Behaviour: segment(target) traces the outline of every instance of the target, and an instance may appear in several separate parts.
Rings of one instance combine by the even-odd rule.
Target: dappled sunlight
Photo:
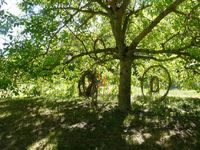
[[[39,150],[37,149],[46,150],[51,150],[56,149],[57,145],[57,141],[55,139],[55,132],[51,132],[48,136],[39,140],[34,143],[32,143],[29,147],[28,145],[27,150],[37,150],[35,149]]]
[[[159,140],[155,142],[157,143],[155,144],[159,144],[158,145],[168,148],[166,147],[170,147],[169,143],[168,142],[172,136],[175,136],[177,134],[172,130],[168,131],[170,132],[165,132],[161,133],[161,136]]]
[[[175,97],[179,98],[177,97],[186,98],[198,98],[200,97],[200,93],[194,90],[188,90],[174,89],[170,89],[168,95],[170,97]],[[142,95],[141,88],[141,87],[132,86],[131,89],[132,87],[132,97],[142,96],[140,95]],[[165,91],[161,89],[161,93],[162,95]]]
[[[133,109],[131,113],[126,116],[123,122],[124,130],[122,134],[122,138],[130,145],[134,145],[137,150],[137,148],[160,149],[180,149],[184,148],[195,149],[198,147],[200,136],[200,121],[199,123],[200,115],[200,99],[196,98],[183,99],[181,98],[167,98],[165,102],[161,103],[154,103],[150,101],[145,103],[141,101],[142,99],[138,97],[137,100],[133,102]]]
[[[59,112],[58,110],[54,109],[42,108],[42,107],[38,109],[38,114],[42,116],[46,116],[50,115],[55,118],[64,116],[64,112]]]
[[[69,129],[80,128],[80,129],[84,129],[86,127],[87,123],[85,122],[82,122],[78,123],[68,126]]]
[[[200,93],[196,92],[198,91],[192,90],[187,90],[173,89],[174,90],[170,90],[169,95],[169,96],[174,97],[180,97],[181,96],[183,98],[199,98],[200,97]]]
[[[4,111],[6,112],[1,112],[0,115],[0,119],[8,117],[12,115],[10,112],[8,112]]]
[[[200,145],[200,35],[199,0],[92,0],[56,0],[0,0],[0,122],[0,150],[33,150],[37,149],[70,150],[151,150],[163,149],[176,150],[199,149]]]
[[[145,133],[143,135],[142,131],[138,131],[133,129],[129,135],[125,136],[124,137],[127,143],[131,145],[140,145],[145,142],[145,140],[151,137],[151,134]]]
[[[107,102],[99,101],[97,108],[92,108],[89,100],[53,100],[42,98],[5,100],[0,102],[4,107],[0,107],[0,126],[1,130],[0,135],[0,149],[11,149],[14,147],[21,149],[75,149],[79,150],[86,149],[128,149],[168,149],[197,148],[199,144],[200,134],[200,99],[190,99],[170,98],[166,99],[165,103],[158,103],[156,104],[144,102],[138,97],[137,101],[134,101],[132,105],[132,110],[128,114],[118,112],[116,108],[116,102]]]

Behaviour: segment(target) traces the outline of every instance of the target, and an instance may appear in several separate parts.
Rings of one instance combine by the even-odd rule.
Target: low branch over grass
[[[115,48],[106,48],[104,49],[97,49],[94,51],[90,51],[82,53],[72,56],[71,57],[71,58],[63,62],[64,66],[66,64],[68,64],[75,60],[76,59],[77,59],[84,56],[88,56],[93,54],[96,55],[102,53],[104,53],[106,55],[110,55],[114,57],[117,52],[117,49]],[[117,60],[117,56],[116,54],[116,58]]]

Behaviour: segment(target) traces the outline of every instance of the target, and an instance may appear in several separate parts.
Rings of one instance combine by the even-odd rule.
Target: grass
[[[194,90],[187,90],[175,89],[171,89],[168,94],[168,96],[173,97],[192,98],[198,98],[200,97],[200,93],[198,93]],[[138,87],[133,86],[132,89],[132,95],[134,96],[138,96],[142,95],[141,89],[142,88]],[[167,91],[161,90],[161,93],[163,93]]]
[[[163,103],[142,102],[140,96],[134,99],[132,106],[132,110],[129,114],[124,114],[117,111],[115,101],[109,102],[99,102],[99,107],[96,109],[91,108],[89,102],[81,99],[71,100],[52,100],[45,98],[1,99],[0,102],[0,150],[21,150],[25,149],[32,150],[55,149],[64,150],[62,149],[71,150],[123,150],[146,149],[150,150],[159,149],[188,149],[198,149],[200,145],[200,99],[196,98],[169,98]]]

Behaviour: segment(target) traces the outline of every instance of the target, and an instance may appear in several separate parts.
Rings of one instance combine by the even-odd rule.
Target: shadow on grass
[[[175,99],[171,98],[167,100],[165,104],[155,105],[146,105],[139,103],[139,100],[133,103],[133,111],[128,114],[119,113],[112,104],[100,104],[101,109],[95,110],[91,109],[86,102],[80,100],[68,101],[52,101],[47,99],[37,98],[33,99],[25,99],[3,100],[0,101],[0,150],[12,149],[10,150],[17,149],[21,150],[26,149],[44,149],[89,150],[116,150],[149,149],[198,149],[200,142],[200,99]]]
[[[103,110],[97,111],[92,110],[87,104],[87,103],[75,101],[63,101],[55,102],[49,101],[45,99],[20,99],[18,100],[8,100],[0,102],[0,112],[1,116],[0,125],[0,149],[46,149],[72,149],[76,150],[81,149],[81,150],[88,149],[119,149],[124,147],[128,149],[129,147],[126,143],[121,137],[122,130],[122,126],[125,115],[119,113],[113,109],[107,108],[107,106],[103,106]]]

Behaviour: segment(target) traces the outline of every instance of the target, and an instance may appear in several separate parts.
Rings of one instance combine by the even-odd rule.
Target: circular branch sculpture
[[[96,78],[95,73],[90,70],[88,70],[84,72],[81,77],[78,83],[79,96],[89,97],[93,97],[96,93],[97,91]]]
[[[171,83],[171,79],[170,75],[168,71],[164,66],[160,65],[153,65],[155,66],[150,66],[150,67],[146,69],[142,77],[141,86],[142,93],[144,98],[146,99],[148,98],[152,98],[154,97],[155,99],[164,100],[166,97],[170,89]]]
[[[160,91],[159,81],[159,78],[156,76],[152,76],[150,80],[150,92],[154,93],[152,92],[157,93]]]

